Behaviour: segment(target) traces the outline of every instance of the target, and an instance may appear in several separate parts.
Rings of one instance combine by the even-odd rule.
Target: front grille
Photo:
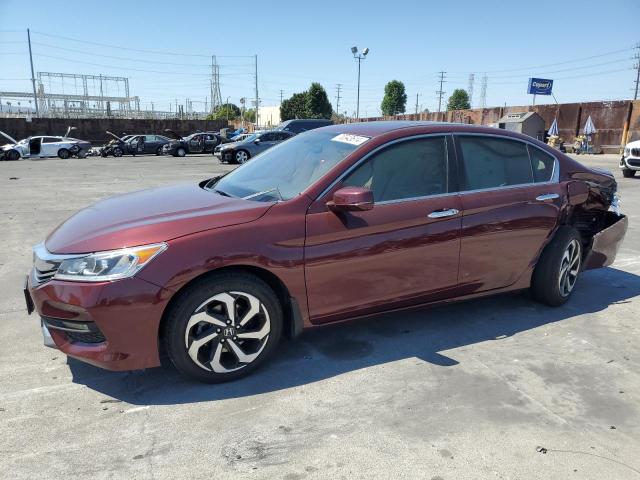
[[[52,254],[46,250],[43,244],[39,244],[33,248],[33,268],[34,278],[39,285],[52,279],[60,266],[63,260],[76,257],[79,255],[64,255]]]
[[[631,151],[631,155],[635,157],[640,157],[640,148],[632,148]]]

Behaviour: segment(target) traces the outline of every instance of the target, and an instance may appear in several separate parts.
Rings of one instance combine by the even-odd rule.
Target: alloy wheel
[[[269,315],[265,306],[257,297],[245,292],[231,291],[218,294],[203,302],[192,314],[186,326],[184,339],[187,352],[192,361],[202,369],[218,373],[227,373],[239,370],[249,365],[258,358],[268,343],[271,326]]]
[[[236,160],[239,164],[244,164],[248,159],[248,155],[245,151],[241,150],[237,152],[235,156]]]
[[[578,240],[574,239],[568,244],[562,257],[560,267],[558,279],[559,292],[563,297],[567,297],[571,292],[575,285],[580,268],[581,260],[581,246]]]

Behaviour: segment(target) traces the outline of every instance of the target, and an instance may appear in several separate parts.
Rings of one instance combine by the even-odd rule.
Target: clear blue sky
[[[407,111],[414,112],[417,92],[421,108],[437,109],[437,71],[447,71],[446,96],[455,88],[466,88],[470,71],[476,74],[474,107],[479,101],[483,71],[488,75],[487,106],[531,103],[531,97],[525,93],[528,76],[555,78],[554,91],[559,102],[623,99],[633,96],[633,45],[640,43],[640,4],[639,0],[579,1],[404,1],[239,2],[175,1],[0,0],[0,90],[30,91],[30,77],[26,41],[26,28],[31,28],[36,71],[118,75],[130,77],[131,94],[139,96],[144,107],[167,110],[176,97],[181,104],[186,96],[202,103],[209,94],[209,55],[216,54],[220,65],[222,97],[236,103],[241,96],[253,98],[253,58],[245,57],[257,54],[261,105],[278,105],[281,88],[286,96],[306,89],[313,80],[323,84],[335,108],[336,83],[343,84],[340,111],[355,111],[357,67],[349,47],[370,47],[370,54],[362,64],[361,115],[378,115],[385,82],[394,79],[404,81],[408,96]],[[96,44],[203,56],[188,56],[146,53]],[[66,84],[65,91],[72,91],[76,86]]]

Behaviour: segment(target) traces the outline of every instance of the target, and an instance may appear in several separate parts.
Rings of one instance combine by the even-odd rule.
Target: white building
[[[260,106],[258,113],[258,125],[262,128],[268,128],[277,126],[280,122],[280,106],[278,105],[276,106]]]

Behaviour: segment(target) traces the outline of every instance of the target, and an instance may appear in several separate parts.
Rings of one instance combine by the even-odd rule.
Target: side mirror
[[[256,139],[252,142],[255,144],[258,144],[262,141],[259,139],[260,138]]]
[[[367,188],[359,187],[345,187],[334,192],[333,199],[327,203],[327,207],[334,211],[365,211],[373,209],[374,205],[374,201],[373,192]]]

